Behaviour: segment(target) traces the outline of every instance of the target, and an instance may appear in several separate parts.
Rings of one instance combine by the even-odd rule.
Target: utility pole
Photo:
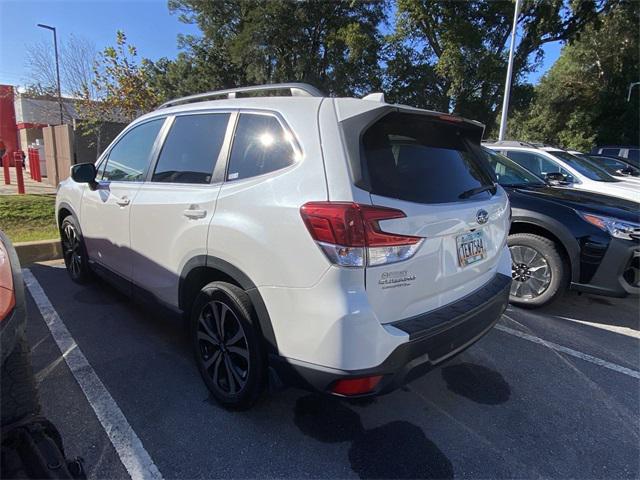
[[[521,5],[521,0],[515,0],[515,8],[513,20],[513,25],[511,37],[507,72],[505,86],[501,116],[499,135],[499,141],[504,140],[507,123],[507,117],[512,79],[513,64],[517,26],[518,17]]]
[[[60,75],[59,66],[59,60],[57,43],[57,39],[56,28],[43,24],[37,24],[38,27],[43,28],[49,30],[53,32],[54,43],[55,57],[56,72],[57,78],[57,91],[59,108],[60,118],[60,124],[64,124],[63,115],[63,109],[61,93]]]

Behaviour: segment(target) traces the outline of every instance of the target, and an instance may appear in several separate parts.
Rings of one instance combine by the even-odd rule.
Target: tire
[[[225,408],[237,410],[248,409],[255,403],[264,389],[267,377],[267,363],[263,339],[256,322],[253,307],[246,293],[240,287],[224,282],[212,282],[203,287],[195,299],[191,313],[191,335],[195,358],[201,375],[212,396]]]
[[[555,242],[547,238],[534,234],[521,233],[508,236],[508,245],[510,249],[512,258],[512,275],[513,281],[510,294],[510,302],[515,305],[526,308],[538,308],[551,303],[561,297],[568,285],[569,269],[567,264],[563,259]]]
[[[90,279],[91,275],[85,243],[79,227],[73,216],[69,215],[62,222],[60,229],[61,240],[63,253],[66,269],[69,275],[74,282],[81,284],[87,283]]]
[[[16,422],[29,415],[38,415],[41,411],[34,377],[30,360],[30,349],[24,336],[19,336],[13,350],[6,359],[1,369],[0,416],[0,421],[3,426]]]

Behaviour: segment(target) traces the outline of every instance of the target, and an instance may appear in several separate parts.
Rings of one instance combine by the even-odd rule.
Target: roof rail
[[[497,146],[501,146],[522,147],[537,147],[541,145],[522,141],[508,140],[502,140],[504,141],[486,142],[482,142],[484,143]]]
[[[280,83],[276,84],[272,84],[235,88],[209,92],[183,97],[171,100],[160,105],[157,109],[161,109],[182,104],[208,100],[216,97],[235,98],[237,93],[259,92],[263,92],[283,90],[289,90],[292,97],[293,96],[322,97],[326,96],[320,90],[313,86],[305,83]]]

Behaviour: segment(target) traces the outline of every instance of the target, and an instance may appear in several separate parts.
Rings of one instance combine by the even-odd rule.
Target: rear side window
[[[436,203],[459,202],[466,196],[461,194],[477,188],[494,184],[487,171],[486,161],[482,156],[479,145],[472,149],[470,140],[466,140],[464,132],[459,126],[441,122],[419,115],[403,113],[390,113],[368,128],[362,138],[361,158],[363,170],[368,174],[371,194],[419,203]],[[468,197],[476,200],[482,196],[488,197],[492,194],[486,191]]]
[[[144,123],[133,128],[126,133],[110,151],[102,176],[102,180],[117,181],[142,181],[150,161],[150,154],[159,131],[166,119],[162,118]]]
[[[542,160],[547,160],[538,155],[527,152],[509,151],[505,153],[509,158],[513,160],[526,169],[538,175],[542,175],[543,173]],[[550,170],[546,169],[547,173]]]
[[[601,153],[604,155],[608,155],[619,156],[620,154],[620,149],[604,148],[606,149],[601,149]]]
[[[241,114],[237,125],[230,157],[227,175],[227,180],[237,180],[261,175],[281,169],[293,164],[296,158],[295,152],[288,137],[287,133],[277,119],[271,115],[248,114]]]
[[[222,147],[230,114],[199,114],[176,117],[162,149],[152,178],[153,182],[164,182],[198,184],[205,184],[210,183],[216,163]]]

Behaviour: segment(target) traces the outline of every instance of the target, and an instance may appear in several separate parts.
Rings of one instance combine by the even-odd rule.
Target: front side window
[[[163,182],[197,184],[206,184],[211,182],[212,175],[222,147],[230,115],[231,114],[202,114],[179,116],[175,118],[162,149],[151,180],[157,182]]]
[[[473,140],[467,137],[466,130],[458,126],[421,115],[395,112],[387,114],[367,129],[362,138],[361,161],[363,171],[368,175],[371,194],[424,204],[458,202],[468,198],[473,200],[492,195],[485,187],[494,186],[481,153],[475,153],[480,147],[472,148]],[[478,196],[469,193],[479,188]]]
[[[117,181],[142,181],[144,178],[144,174],[149,164],[152,149],[159,131],[166,119],[162,118],[144,123],[133,128],[126,133],[110,151],[106,163],[102,176],[102,180]]]
[[[284,168],[295,163],[296,154],[289,140],[289,135],[275,117],[269,115],[249,114],[241,114],[237,125],[227,173],[227,180],[237,180],[261,175]]]
[[[538,176],[544,178],[547,173],[562,173],[564,176],[567,182],[573,182],[576,180],[568,171],[549,159],[542,155],[530,152],[522,151],[508,151],[507,156],[522,167]]]

